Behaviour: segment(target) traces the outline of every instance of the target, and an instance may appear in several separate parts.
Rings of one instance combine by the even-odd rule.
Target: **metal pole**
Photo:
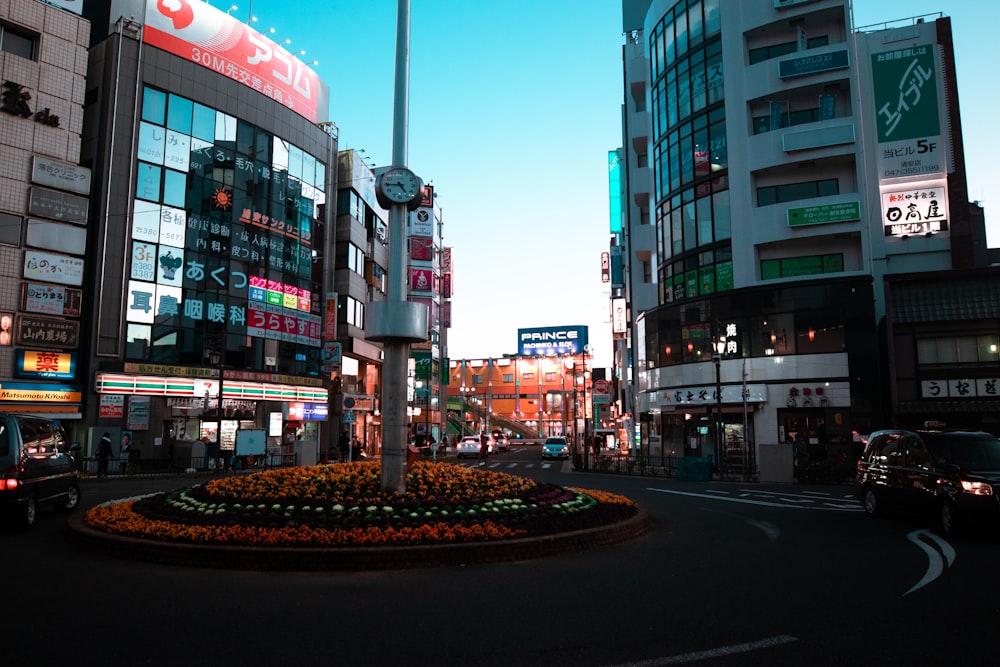
[[[723,461],[722,448],[723,444],[722,423],[722,417],[721,413],[722,407],[721,382],[721,354],[715,352],[712,356],[715,365],[716,385],[716,403],[715,428],[716,454],[721,478],[723,474]]]
[[[748,480],[751,478],[748,424],[748,397],[747,380],[746,359],[744,356],[742,371],[742,391],[743,413],[743,462],[744,480]]]
[[[406,310],[406,204],[393,204],[389,212],[389,272],[388,289],[384,315],[387,321],[378,323],[383,327],[385,360],[383,367],[384,382],[383,405],[382,491],[395,491],[399,495],[405,494],[405,472],[407,445],[407,364],[409,356],[410,339],[397,333],[408,331],[404,321],[408,314]],[[398,0],[397,15],[392,166],[406,166],[407,159],[409,44],[410,12],[409,0]]]

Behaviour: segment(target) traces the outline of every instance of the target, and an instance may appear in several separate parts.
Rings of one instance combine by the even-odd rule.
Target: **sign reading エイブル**
[[[946,155],[940,127],[939,94],[936,77],[935,48],[934,44],[922,44],[876,53],[871,56],[878,146],[877,156],[880,180],[904,177],[946,173]]]

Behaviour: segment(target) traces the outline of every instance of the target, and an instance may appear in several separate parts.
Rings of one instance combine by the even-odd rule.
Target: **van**
[[[54,421],[29,415],[0,413],[0,510],[20,528],[29,529],[34,525],[39,508],[51,506],[63,511],[72,511],[80,504],[79,480],[73,452],[79,448],[78,443],[69,444],[61,426]]]

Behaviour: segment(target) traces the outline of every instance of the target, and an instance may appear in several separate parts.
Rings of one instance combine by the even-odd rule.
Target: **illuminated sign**
[[[553,327],[522,329],[518,329],[518,354],[522,356],[543,355],[576,354],[584,352],[588,347],[588,328],[584,326],[566,326],[562,327]]]
[[[18,377],[29,378],[74,379],[76,368],[76,355],[72,353],[63,353],[48,351],[17,350],[16,355],[15,375]]]
[[[881,189],[883,224],[885,236],[906,236],[938,233],[948,230],[948,206],[947,185],[945,181],[902,184],[892,188],[885,187]]]
[[[143,39],[145,43],[172,53],[236,81],[282,104],[312,122],[321,121],[321,84],[317,75],[290,53],[237,19],[205,2],[182,0],[167,2],[160,0],[146,0],[146,18]]]
[[[79,403],[82,399],[82,392],[79,387],[56,385],[36,385],[28,383],[4,383],[0,388],[0,401],[16,401],[36,403]]]

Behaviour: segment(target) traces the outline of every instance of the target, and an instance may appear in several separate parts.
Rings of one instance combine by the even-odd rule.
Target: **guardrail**
[[[297,456],[293,453],[280,455],[262,456],[242,456],[230,461],[224,456],[190,457],[187,466],[180,464],[169,458],[134,458],[125,464],[115,457],[108,460],[106,476],[148,475],[155,474],[182,474],[191,469],[201,472],[211,472],[229,469],[242,470],[291,467],[298,465]],[[84,477],[98,477],[99,463],[97,458],[77,458],[77,471]]]

